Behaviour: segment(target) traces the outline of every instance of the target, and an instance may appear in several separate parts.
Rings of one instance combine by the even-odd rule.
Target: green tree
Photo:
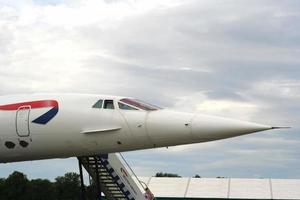
[[[86,189],[86,196],[88,200],[96,200],[96,190],[95,186],[96,187],[94,183],[93,183],[90,185],[85,187]]]
[[[0,200],[4,199],[3,200],[5,199],[4,193],[5,189],[5,179],[4,178],[0,178]]]
[[[156,173],[155,177],[182,177],[178,175],[179,174],[167,173],[160,172]]]
[[[6,198],[6,200],[16,200],[21,199],[23,200],[28,199],[27,193],[28,189],[28,184],[29,182],[25,174],[21,173],[22,172],[15,171],[6,179],[5,183],[5,187],[4,194]]]
[[[30,181],[29,186],[28,196],[30,196],[30,199],[33,200],[51,200],[56,199],[55,196],[54,187],[53,183],[48,180],[44,179],[36,179]]]
[[[67,173],[63,176],[58,177],[54,180],[56,180],[55,185],[56,195],[57,199],[62,200],[75,200],[80,199],[80,176],[76,173]]]
[[[201,176],[197,174],[192,178],[201,178]]]

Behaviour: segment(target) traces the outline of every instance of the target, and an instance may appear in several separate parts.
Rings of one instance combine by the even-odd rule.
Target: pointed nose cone
[[[224,118],[211,116],[201,115],[195,115],[195,116],[192,121],[192,134],[202,140],[203,139],[204,141],[221,139],[233,137],[251,133],[267,130],[272,129],[272,128],[273,127],[264,125],[248,122],[243,121]]]

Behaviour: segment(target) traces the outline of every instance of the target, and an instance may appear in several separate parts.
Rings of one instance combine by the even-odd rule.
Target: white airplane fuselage
[[[272,127],[258,124],[223,118],[197,114],[178,112],[149,106],[129,98],[115,96],[63,94],[35,94],[33,95],[24,95],[4,96],[0,97],[0,163],[55,158],[60,158],[126,151],[204,142],[238,136],[264,130],[272,129]]]

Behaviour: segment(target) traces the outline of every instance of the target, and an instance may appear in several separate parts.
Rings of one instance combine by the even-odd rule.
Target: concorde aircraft
[[[79,156],[95,155],[101,153],[108,153],[179,145],[204,142],[228,138],[276,128],[270,126],[230,119],[199,114],[172,111],[155,106],[133,98],[115,96],[71,94],[35,94],[27,95],[0,96],[0,163],[55,158],[63,158]]]

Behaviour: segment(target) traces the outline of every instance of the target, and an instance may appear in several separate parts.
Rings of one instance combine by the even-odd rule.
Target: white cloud
[[[229,117],[246,120],[251,120],[258,113],[259,109],[258,105],[253,102],[237,101],[239,100],[210,99],[206,94],[210,91],[204,91],[204,92],[193,94],[189,96],[176,97],[175,109],[180,110],[193,112],[205,114],[215,115]]]
[[[269,80],[257,82],[253,85],[253,89],[252,90],[258,94],[263,96],[267,96],[271,98],[290,99],[299,100],[300,94],[300,80],[293,80],[285,79],[287,80],[281,79],[269,79]]]
[[[255,171],[255,163],[247,175],[264,174],[285,177],[299,176],[300,172],[291,167],[280,175],[276,175],[274,171],[285,169],[289,164],[299,165],[299,159],[294,155],[299,155],[299,136],[290,133],[298,131],[299,117],[299,94],[300,90],[299,75],[299,17],[296,2],[250,1],[239,2],[157,0],[153,1],[139,0],[110,1],[82,0],[70,0],[54,3],[37,3],[33,1],[0,1],[0,94],[34,92],[64,92],[107,93],[134,96],[176,109],[230,117],[270,124],[290,126],[295,128],[288,131],[269,132],[267,136],[246,136],[239,138],[211,143],[176,147],[132,153],[130,157],[141,175],[150,174],[155,170],[163,171],[168,170],[192,176],[198,172],[198,166],[202,166],[203,176],[222,173],[236,176],[241,174],[240,166],[247,166],[249,160],[259,157],[259,168]],[[273,153],[280,153],[276,160],[268,159]],[[275,134],[279,135],[284,132],[286,137],[270,137]],[[67,171],[70,165],[58,167]],[[178,160],[186,160],[180,166]],[[227,170],[222,170],[222,166],[228,166]],[[234,154],[238,154],[238,158],[233,159]],[[262,154],[255,149],[263,150]],[[184,173],[185,168],[191,169]]]

